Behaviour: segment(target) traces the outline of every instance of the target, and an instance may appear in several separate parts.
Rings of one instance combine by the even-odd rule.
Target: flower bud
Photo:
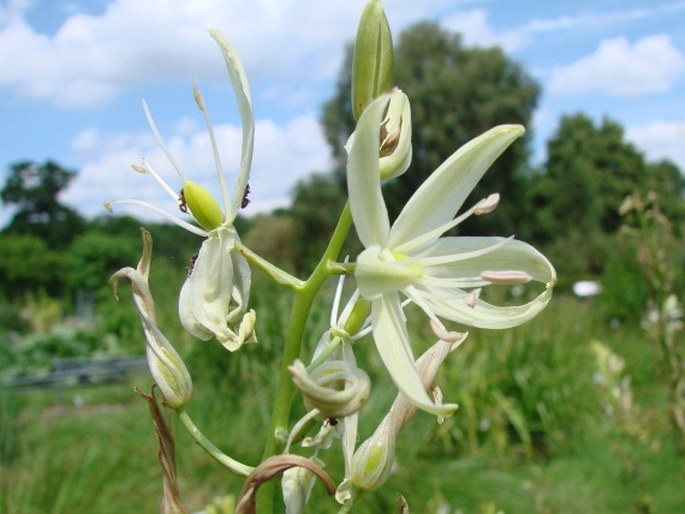
[[[191,181],[185,181],[184,186],[179,196],[181,210],[188,209],[199,224],[208,231],[210,231],[218,227],[224,221],[224,214],[214,198],[203,186]]]
[[[345,322],[343,329],[350,337],[356,335],[361,330],[369,316],[371,307],[370,302],[366,299],[359,297],[355,303],[350,313],[348,318]]]
[[[352,67],[352,85],[351,92],[352,106],[354,118],[358,119],[366,106],[375,98],[392,87],[393,49],[391,32],[380,0],[370,0],[362,12],[356,36]]]
[[[362,443],[355,453],[352,459],[352,467],[351,480],[354,487],[366,491],[374,491],[383,485],[388,479],[395,457],[395,448],[397,429],[388,422],[386,417],[371,437]]]
[[[169,407],[175,410],[183,408],[191,399],[193,388],[192,380],[183,360],[153,321],[146,317],[141,315],[142,322],[149,342],[146,351],[149,369],[164,398],[164,403]]]

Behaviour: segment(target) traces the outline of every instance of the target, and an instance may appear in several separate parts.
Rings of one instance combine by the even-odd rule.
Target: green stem
[[[213,458],[222,465],[234,473],[241,476],[247,476],[252,472],[254,468],[244,464],[226,455],[220,450],[198,429],[185,410],[179,410],[177,413],[181,421],[189,433],[202,448]]]
[[[352,223],[351,213],[348,202],[344,208],[325,252],[314,270],[303,286],[294,290],[294,301],[285,341],[271,423],[263,455],[263,460],[282,451],[285,441],[283,435],[287,433],[290,411],[295,389],[288,368],[296,358],[300,356],[305,328],[315,297],[327,279],[332,275],[339,272],[337,267],[331,265],[337,258],[345,241]],[[272,514],[274,505],[275,481],[270,481],[260,488],[257,505],[259,514]]]
[[[241,243],[237,241],[236,247],[241,254],[269,276],[277,283],[291,288],[296,290],[304,287],[305,282],[279,268],[257,254]]]

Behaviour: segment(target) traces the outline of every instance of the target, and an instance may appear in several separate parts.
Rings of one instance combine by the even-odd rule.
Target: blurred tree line
[[[487,216],[473,217],[455,230],[462,235],[514,235],[543,249],[557,266],[562,282],[610,274],[613,280],[628,280],[635,274],[629,257],[632,251],[620,234],[623,222],[617,210],[628,194],[656,192],[662,213],[678,228],[685,217],[685,180],[680,170],[670,161],[651,163],[626,139],[621,125],[607,117],[599,122],[580,112],[562,118],[555,133],[547,143],[547,160],[536,167],[530,161],[530,129],[525,139],[514,144],[495,164],[475,190],[467,205],[493,192],[500,192],[503,198],[497,210]],[[407,93],[412,103],[414,160],[406,174],[384,185],[391,217],[395,217],[411,194],[442,161],[468,140],[500,123],[519,123],[529,128],[542,88],[525,70],[498,48],[464,47],[461,37],[430,23],[420,23],[402,32],[396,46],[395,83]],[[0,235],[0,299],[18,303],[28,295],[43,294],[73,303],[82,291],[103,292],[111,273],[122,266],[134,266],[140,256],[139,222],[131,218],[106,215],[86,221],[76,211],[60,203],[59,194],[77,174],[49,160],[42,164],[23,162],[12,165],[0,196],[5,204],[14,207],[15,215]],[[332,170],[320,170],[294,186],[292,208],[239,221],[244,242],[251,248],[289,270],[301,273],[310,270],[323,249],[345,201],[345,143],[354,126],[349,98],[351,49],[348,53],[333,96],[322,108],[322,125],[336,161]],[[154,236],[155,252],[181,281],[189,260],[198,248],[198,238],[171,225],[145,223]],[[682,264],[682,243],[673,258]]]

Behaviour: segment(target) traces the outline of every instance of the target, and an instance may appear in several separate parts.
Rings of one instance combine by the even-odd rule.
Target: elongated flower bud
[[[354,119],[358,119],[366,106],[375,98],[392,87],[393,55],[393,48],[391,32],[380,0],[370,0],[364,9],[360,18],[355,43],[352,70],[352,84],[351,95]]]
[[[354,487],[367,491],[374,491],[386,482],[395,459],[395,448],[398,429],[392,423],[389,418],[385,418],[371,437],[362,443],[355,453],[352,460],[351,480]]]

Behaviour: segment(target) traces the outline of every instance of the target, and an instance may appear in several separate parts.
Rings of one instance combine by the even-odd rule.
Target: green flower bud
[[[181,210],[189,209],[191,213],[198,223],[204,228],[211,231],[221,225],[224,220],[224,214],[213,196],[202,186],[194,182],[186,180],[179,196]]]
[[[371,306],[369,301],[360,297],[355,303],[349,317],[345,323],[343,330],[350,336],[353,336],[359,332],[366,321],[370,313]]]
[[[366,106],[375,98],[392,87],[393,53],[393,48],[391,32],[380,0],[369,0],[361,15],[356,37],[353,57],[351,98],[354,118],[358,119]]]
[[[374,491],[383,485],[389,477],[395,458],[395,448],[397,429],[387,422],[387,417],[370,438],[363,442],[354,454],[351,466],[351,480],[354,487],[366,491]]]

